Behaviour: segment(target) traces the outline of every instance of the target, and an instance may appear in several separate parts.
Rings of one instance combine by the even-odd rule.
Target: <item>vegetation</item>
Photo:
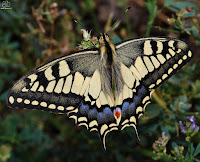
[[[184,1],[166,0],[163,2],[157,0],[123,1],[110,1],[90,0],[78,1],[70,0],[66,1],[62,0],[33,1],[14,0],[9,2],[12,9],[6,10],[0,9],[0,117],[0,161],[7,162],[25,162],[46,161],[50,162],[67,161],[142,161],[153,160],[171,161],[175,160],[184,161],[200,161],[200,135],[198,126],[200,125],[200,61],[199,57],[200,37],[200,2],[191,3],[190,0]],[[7,108],[5,102],[8,91],[14,83],[18,79],[29,71],[38,66],[61,56],[77,51],[80,46],[82,38],[81,30],[84,25],[86,30],[92,30],[91,35],[97,36],[99,31],[107,30],[122,16],[121,23],[108,33],[112,38],[114,43],[130,38],[134,38],[148,36],[160,36],[175,37],[186,41],[190,46],[194,54],[194,59],[153,93],[152,104],[147,106],[145,115],[140,118],[139,129],[140,142],[138,141],[133,128],[127,128],[122,131],[114,131],[107,136],[107,147],[108,151],[104,152],[101,147],[99,138],[96,132],[88,132],[85,127],[81,127],[75,126],[74,121],[64,116],[37,111],[12,109]],[[123,17],[124,10],[129,6],[133,7]],[[75,23],[73,20],[77,20],[80,24]]]

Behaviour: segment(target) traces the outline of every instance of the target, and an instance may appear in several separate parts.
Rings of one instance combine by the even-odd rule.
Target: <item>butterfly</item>
[[[154,37],[128,40],[115,44],[111,43],[108,34],[102,33],[98,36],[99,44],[99,48],[88,49],[80,51],[71,55],[62,57],[45,64],[30,72],[17,81],[8,93],[7,101],[7,105],[12,108],[22,108],[42,110],[62,114],[67,114],[69,118],[73,118],[79,126],[84,125],[90,131],[98,131],[104,149],[106,149],[105,139],[107,134],[114,130],[123,130],[124,128],[132,126],[135,130],[137,135],[137,130],[138,120],[144,113],[146,105],[150,103],[153,91],[176,72],[192,58],[192,53],[187,44],[180,40],[172,38],[164,38]]]

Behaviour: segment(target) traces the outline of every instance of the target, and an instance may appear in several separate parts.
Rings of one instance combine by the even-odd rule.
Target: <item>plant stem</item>
[[[54,31],[55,25],[54,27],[55,23],[54,20],[51,25],[51,29],[50,38],[49,48],[50,50],[48,51],[51,51],[47,54],[51,54],[48,56],[51,56],[53,52],[52,50],[53,46],[52,42],[53,42]]]
[[[149,37],[150,35],[150,34],[152,27],[153,24],[155,19],[159,13],[160,13],[162,9],[158,10],[157,4],[157,0],[148,0],[146,3],[146,5],[148,9],[150,15],[147,25],[146,37]]]
[[[174,112],[172,111],[167,108],[167,105],[165,101],[160,97],[159,97],[157,93],[153,93],[152,97],[156,100],[157,103],[165,109],[168,113],[172,114]]]

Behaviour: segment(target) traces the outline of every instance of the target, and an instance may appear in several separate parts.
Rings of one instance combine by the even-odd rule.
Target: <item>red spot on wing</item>
[[[114,111],[114,115],[118,118],[116,119],[120,118],[121,114],[121,109],[120,108],[116,108]]]

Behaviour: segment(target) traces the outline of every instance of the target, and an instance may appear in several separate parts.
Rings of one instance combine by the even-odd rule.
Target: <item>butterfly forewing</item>
[[[186,43],[180,40],[175,39],[171,38],[155,38],[146,38],[140,39],[130,40],[120,43],[116,45],[116,51],[118,55],[121,59],[122,63],[127,66],[140,81],[141,85],[142,84],[151,91],[161,85],[164,81],[170,77],[178,70],[189,61],[190,61],[192,57],[192,53],[189,49]]]
[[[69,56],[60,58],[55,60],[32,71],[25,76],[20,79],[12,88],[9,92],[8,97],[7,103],[9,107],[14,107],[32,109],[36,109],[55,112],[56,113],[67,113],[73,110],[78,107],[83,99],[83,95],[84,87],[82,86],[87,77],[91,77],[96,69],[98,58],[99,56],[97,55],[98,51],[91,51],[87,50],[89,51],[80,52],[74,55]],[[89,60],[93,66],[89,67],[88,62]],[[82,93],[82,95],[79,94]]]

